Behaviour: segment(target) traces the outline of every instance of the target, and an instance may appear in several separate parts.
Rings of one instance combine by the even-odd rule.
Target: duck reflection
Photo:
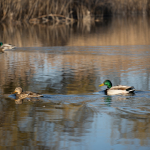
[[[37,102],[28,104],[23,102],[28,102],[28,99],[16,99],[16,104],[23,104],[13,108],[14,103],[7,105],[2,103],[0,109],[0,116],[2,111],[6,115],[3,118],[3,125],[1,127],[0,133],[5,135],[0,143],[1,144],[9,146],[14,146],[14,144],[20,146],[25,146],[25,141],[30,140],[28,147],[31,147],[33,142],[37,145],[42,146],[46,145],[47,149],[51,149],[52,145],[55,147],[59,146],[61,142],[65,143],[69,138],[70,142],[75,141],[78,143],[82,142],[92,134],[99,138],[103,138],[103,135],[98,133],[104,132],[107,133],[110,139],[110,143],[117,144],[116,140],[124,144],[132,138],[133,142],[135,138],[139,138],[139,144],[148,145],[148,143],[144,143],[145,141],[148,142],[149,136],[150,131],[149,130],[150,120],[148,116],[149,115],[139,116],[132,113],[136,111],[122,111],[125,109],[120,110],[126,106],[126,110],[127,110],[131,107],[135,108],[137,102],[137,104],[141,103],[141,97],[134,99],[134,96],[108,96],[100,97],[100,95],[76,96],[67,96],[57,95],[49,97],[44,95],[42,102],[37,103]],[[6,125],[11,127],[10,128],[6,128],[5,124]],[[146,102],[144,103],[149,103],[149,98]],[[143,106],[142,112],[146,106]],[[104,123],[108,123],[106,127]],[[4,101],[11,103],[10,101]],[[111,109],[109,108],[111,104]],[[97,130],[99,132],[96,134]],[[6,143],[1,143],[4,141]],[[23,136],[23,138],[19,137]]]
[[[110,107],[111,105],[112,97],[110,96],[106,96],[105,95],[104,100],[106,104],[106,105]]]
[[[24,98],[19,98],[15,99],[15,104],[23,104],[23,102],[37,102],[42,100],[38,98],[26,98],[28,99]]]
[[[16,99],[15,102],[15,104],[23,104],[23,99]]]
[[[105,104],[106,105],[110,107],[113,107],[112,103],[113,105],[113,102],[118,102],[116,101],[120,102],[118,101],[122,102],[121,101],[123,102],[125,100],[131,100],[135,97],[132,97],[136,94],[134,93],[128,93],[128,94],[121,96],[123,95],[111,96],[107,95],[103,97]]]

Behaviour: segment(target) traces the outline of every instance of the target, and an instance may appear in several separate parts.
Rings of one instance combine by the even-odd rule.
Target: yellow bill
[[[100,86],[104,86],[104,83],[100,84],[102,85],[98,85]]]

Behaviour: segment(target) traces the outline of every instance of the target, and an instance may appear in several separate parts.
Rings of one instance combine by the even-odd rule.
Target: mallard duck
[[[6,49],[12,49],[16,47],[10,44],[3,44],[1,41],[0,43],[0,51],[4,52]]]
[[[28,94],[27,94],[23,92],[22,93],[22,88],[21,87],[18,87],[14,89],[16,90],[11,94],[16,94],[16,99],[23,99],[28,97]]]
[[[23,89],[20,87],[16,87],[14,92],[12,93],[16,93],[16,97],[20,99],[24,99],[22,97],[26,98],[29,97],[27,98],[34,97],[42,97],[43,95],[29,91],[27,91],[23,92]]]
[[[122,85],[112,86],[112,84],[110,80],[106,80],[100,85],[98,86],[102,86],[106,85],[107,87],[106,91],[105,89],[105,94],[108,95],[125,95],[130,93],[134,93],[135,90],[133,86],[124,86]]]

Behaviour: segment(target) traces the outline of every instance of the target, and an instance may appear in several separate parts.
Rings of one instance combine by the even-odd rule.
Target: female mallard
[[[20,87],[15,88],[15,91],[12,93],[15,94],[16,94],[16,99],[23,99],[28,97],[28,94],[23,92],[22,93],[22,88]]]
[[[112,86],[112,84],[110,80],[106,80],[100,85],[98,86],[102,86],[106,85],[107,87],[106,91],[105,89],[105,94],[110,95],[125,95],[130,93],[134,93],[135,90],[133,86],[124,86],[122,85]]]
[[[6,49],[12,49],[16,47],[10,44],[3,44],[1,41],[0,43],[0,51],[4,52]]]
[[[27,98],[34,97],[40,97],[44,96],[37,93],[34,93],[30,91],[25,91],[24,93],[21,87],[16,87],[14,92],[12,93],[16,93],[16,97],[20,99],[23,98],[21,99],[25,98],[29,97]]]

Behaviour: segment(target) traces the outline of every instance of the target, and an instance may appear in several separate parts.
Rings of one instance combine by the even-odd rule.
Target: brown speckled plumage
[[[16,98],[20,99],[34,97],[42,97],[43,95],[29,91],[25,91],[24,93],[21,87],[16,87],[14,92],[12,92],[16,94]]]

